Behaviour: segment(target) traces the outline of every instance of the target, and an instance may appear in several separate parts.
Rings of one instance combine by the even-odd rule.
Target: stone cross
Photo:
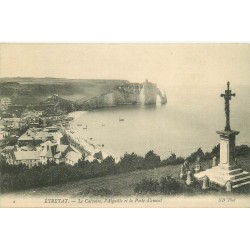
[[[232,94],[229,86],[230,84],[228,81],[227,86],[227,90],[225,90],[225,94],[222,94],[219,96],[224,97],[225,101],[225,108],[226,120],[226,124],[225,131],[231,131],[230,124],[230,106],[229,101],[230,101],[232,96],[236,96],[236,94],[234,93]]]

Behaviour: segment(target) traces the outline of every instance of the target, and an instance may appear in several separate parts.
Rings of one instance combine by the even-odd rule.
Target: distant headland
[[[107,92],[97,96],[91,98],[87,100],[79,100],[75,102],[79,105],[84,109],[93,109],[107,107],[114,107],[120,105],[137,105],[135,104],[144,105],[152,105],[156,104],[157,95],[160,99],[162,104],[166,104],[167,101],[166,94],[163,95],[157,86],[157,85],[146,80],[144,83],[131,83],[127,82],[120,86],[115,87]]]
[[[161,104],[167,103],[167,98],[165,93],[163,94],[157,86],[156,84],[148,81],[141,83],[132,83],[126,80],[92,79],[75,79],[53,78],[14,77],[16,78],[0,78],[0,97],[5,97],[10,98],[11,102],[9,105],[10,110],[19,110],[33,108],[38,105],[41,109],[43,107],[46,109],[50,108],[54,106],[62,113],[66,113],[78,110],[88,110],[107,107],[113,107],[121,105],[156,105],[157,95],[160,99]]]

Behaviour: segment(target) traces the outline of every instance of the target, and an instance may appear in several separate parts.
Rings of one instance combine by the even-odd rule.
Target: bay
[[[225,125],[224,102],[223,98],[220,98],[220,90],[212,88],[204,92],[204,88],[195,88],[190,88],[186,91],[176,89],[167,93],[168,101],[167,105],[139,106],[133,105],[99,109],[87,112],[80,112],[75,118],[71,125],[74,131],[85,138],[91,139],[94,144],[102,146],[103,145],[102,149],[109,154],[119,157],[127,153],[136,153],[143,156],[150,150],[154,150],[163,159],[170,155],[172,151],[178,156],[187,156],[192,152],[196,151],[200,146],[204,151],[211,151],[212,148],[219,143],[219,137],[216,133],[217,130],[223,130]],[[245,144],[249,145],[250,139],[249,129],[250,125],[249,100],[248,95],[249,91],[249,87],[237,87],[237,98],[233,98],[231,105],[231,129],[241,131],[236,141],[237,144]],[[87,125],[87,129],[82,128]]]

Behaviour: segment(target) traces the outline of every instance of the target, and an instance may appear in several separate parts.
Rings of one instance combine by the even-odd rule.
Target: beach
[[[115,160],[117,163],[120,159],[120,158],[105,149],[104,148],[104,144],[101,144],[101,142],[96,142],[95,138],[87,136],[86,132],[88,129],[87,125],[83,123],[79,123],[78,120],[79,116],[89,113],[89,111],[76,111],[68,114],[69,118],[70,117],[74,119],[69,123],[69,127],[65,130],[65,132],[69,140],[70,144],[77,148],[82,154],[84,154],[86,159],[90,161],[91,161],[95,160],[93,159],[102,160],[109,156],[112,156]]]

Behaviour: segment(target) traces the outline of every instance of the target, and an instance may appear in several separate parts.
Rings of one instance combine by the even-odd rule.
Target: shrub
[[[163,194],[173,194],[180,193],[184,190],[182,190],[182,186],[180,182],[179,182],[175,179],[172,177],[168,176],[166,177],[162,177],[160,180],[160,192]]]
[[[197,182],[194,181],[192,185],[188,186],[182,181],[176,179],[170,176],[166,176],[168,177],[163,177],[159,180],[161,181],[150,179],[144,179],[135,185],[134,192],[137,194],[144,195],[148,194],[159,195],[165,195],[182,194],[186,193],[187,194],[198,193],[196,192],[201,193],[201,185]]]
[[[142,181],[137,184],[136,185],[134,191],[137,194],[154,194],[158,193],[160,189],[160,185],[158,181],[159,180],[147,179],[143,179]]]

